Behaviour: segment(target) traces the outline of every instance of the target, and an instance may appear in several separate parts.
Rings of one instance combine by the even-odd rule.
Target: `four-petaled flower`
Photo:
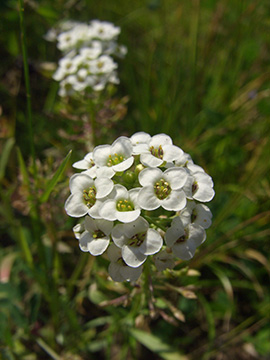
[[[70,188],[71,194],[66,201],[65,205],[65,209],[68,215],[74,217],[80,217],[88,214],[94,218],[100,218],[99,209],[102,203],[101,199],[105,198],[112,192],[114,185],[112,180],[108,178],[103,177],[95,179],[95,180],[86,174],[82,173],[73,175],[70,179]]]
[[[182,189],[187,179],[187,171],[183,168],[170,168],[163,172],[158,168],[146,168],[139,173],[139,183],[143,186],[139,193],[138,202],[142,209],[149,210],[154,210],[162,206],[165,210],[174,211],[178,211],[184,208],[186,204],[186,197],[184,191]]]
[[[133,165],[134,159],[132,155],[133,147],[131,141],[126,137],[120,137],[111,145],[101,145],[96,147],[93,152],[93,158],[96,165],[100,167],[105,166],[112,168],[115,173],[124,171],[128,169]]]
[[[100,216],[105,219],[112,221],[117,220],[126,223],[131,222],[135,220],[139,217],[141,210],[138,204],[137,199],[140,188],[135,188],[128,191],[124,186],[118,184],[114,186],[113,194],[112,192],[113,197],[105,201],[101,206],[99,212]]]
[[[116,246],[122,249],[121,255],[126,264],[132,267],[137,267],[144,263],[148,255],[152,255],[156,253],[161,249],[163,242],[162,238],[159,232],[149,227],[149,224],[144,218],[140,217],[134,221],[130,223],[126,224],[117,224],[113,229],[112,234],[112,238]]]
[[[165,236],[165,241],[168,247],[172,249],[173,254],[183,260],[190,260],[194,255],[197,247],[205,241],[206,235],[205,231],[203,227],[194,223],[188,224],[185,228],[179,216],[176,216],[173,220],[170,228],[166,231]]]
[[[108,221],[103,219],[92,219],[89,215],[85,219],[84,225],[85,231],[80,235],[79,240],[79,246],[82,251],[86,252],[90,252],[93,256],[101,255],[106,250],[109,245],[110,241],[110,234],[112,230],[113,226],[113,222]]]
[[[143,267],[142,265],[135,268],[133,267],[128,266],[124,261],[121,254],[121,249],[116,246],[115,244],[111,244],[108,249],[107,253],[108,257],[111,262],[108,269],[109,274],[113,280],[117,282],[128,281],[136,281],[140,276],[142,272]]]

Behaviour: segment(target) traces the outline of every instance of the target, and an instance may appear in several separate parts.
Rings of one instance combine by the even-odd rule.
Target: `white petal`
[[[148,144],[150,142],[151,138],[151,137],[148,133],[142,132],[138,132],[134,134],[130,137],[130,139],[133,145],[141,144],[144,143]]]
[[[126,170],[130,168],[132,165],[134,161],[134,157],[130,156],[132,157],[130,157],[122,162],[116,165],[113,165],[112,167],[113,171],[117,172],[121,172]]]
[[[126,279],[121,273],[123,266],[115,262],[111,262],[109,265],[108,270],[108,272],[111,277],[113,281],[120,282],[125,281]]]
[[[121,249],[117,247],[113,242],[109,247],[107,251],[107,253],[109,260],[113,262],[117,262],[121,257]]]
[[[86,215],[89,209],[85,204],[84,202],[83,195],[82,193],[74,193],[76,194],[71,194],[68,198],[65,203],[65,209],[68,215],[72,217],[80,217]]]
[[[116,192],[114,196],[115,199],[127,199],[128,197],[128,190],[123,186],[119,184],[116,184],[114,187],[114,189]]]
[[[149,145],[152,146],[154,146],[156,148],[160,146],[167,145],[171,145],[173,144],[172,140],[168,135],[164,134],[160,134],[153,136],[151,140]]]
[[[138,205],[137,206],[138,202],[138,196],[141,189],[142,188],[134,188],[130,190],[129,191],[129,197],[131,201],[134,205],[135,209],[136,209]]]
[[[98,229],[100,229],[105,235],[109,236],[111,233],[115,222],[102,219],[99,219],[97,220],[96,221]]]
[[[206,229],[210,227],[212,222],[211,220],[212,218],[212,214],[210,210],[206,205],[202,204],[197,204],[194,211],[195,211],[196,217],[194,221],[194,223],[195,223],[202,226],[205,230]]]
[[[117,219],[116,212],[116,204],[115,200],[111,199],[108,199],[102,204],[99,210],[99,215],[106,220],[113,221]]]
[[[166,232],[164,237],[166,244],[170,247],[172,247],[177,240],[186,233],[185,232],[185,231],[182,223],[179,217],[177,217],[173,219],[171,226]]]
[[[83,160],[78,161],[72,164],[73,167],[77,169],[86,170],[84,169],[89,169],[90,165],[89,167],[90,163],[87,160],[83,159]]]
[[[162,202],[162,201],[157,198],[154,192],[154,190],[153,186],[146,186],[141,189],[138,196],[138,203],[141,208],[147,210],[154,210],[160,207]]]
[[[138,268],[134,268],[127,266],[122,266],[120,270],[120,272],[123,278],[128,281],[136,281],[140,276],[142,272],[143,267],[142,266],[136,267]]]
[[[83,192],[83,190],[87,189],[90,187],[94,186],[94,181],[91,177],[84,173],[79,173],[81,174],[74,174],[70,179],[70,180],[69,184],[71,193],[79,192]]]
[[[175,266],[174,260],[172,255],[166,252],[166,250],[163,250],[154,256],[154,259],[155,265],[158,271],[162,271],[168,268],[171,269]]]
[[[204,229],[200,225],[194,224],[190,224],[188,228],[188,230],[189,236],[187,241],[190,242],[192,241],[196,247],[197,247],[203,243],[206,239],[206,233]]]
[[[95,163],[96,164],[100,167],[103,166],[107,166],[108,160],[109,158],[111,147],[110,145],[98,145],[93,151],[93,159]]]
[[[97,199],[106,197],[106,196],[110,194],[113,189],[114,185],[113,181],[111,179],[103,177],[99,178],[98,177],[95,181],[96,191],[96,197]]]
[[[85,228],[89,233],[93,233],[94,231],[98,230],[98,228],[96,220],[95,220],[89,216],[86,216],[85,219]]]
[[[96,177],[106,177],[111,179],[115,174],[114,170],[110,167],[104,166],[102,166],[96,169]]]
[[[165,210],[172,211],[178,211],[183,209],[186,205],[186,197],[184,191],[180,189],[181,190],[172,190],[169,196],[163,200],[162,201],[161,205]]]
[[[196,200],[203,202],[208,202],[212,200],[215,194],[215,192],[212,187],[209,187],[209,185],[202,183],[201,182],[198,186],[198,190],[193,194],[193,198]]]
[[[126,225],[120,224],[118,224],[113,228],[112,233],[112,238],[114,242],[117,247],[122,248],[123,246],[128,244],[129,239],[126,235],[124,231]]]
[[[170,162],[175,160],[183,154],[183,150],[178,147],[174,145],[165,145],[162,147],[163,151],[163,161]]]
[[[135,235],[139,233],[145,232],[147,231],[149,227],[149,223],[142,217],[140,216],[134,221],[130,223],[124,225],[123,230],[126,236],[130,239]]]
[[[185,168],[182,168],[176,167],[178,168],[171,168],[167,169],[164,173],[164,179],[166,179],[169,183],[171,187],[173,190],[182,188],[185,184],[187,180],[188,176],[187,171],[186,172]]]
[[[135,155],[139,155],[144,153],[148,153],[150,152],[149,149],[149,145],[146,143],[139,143],[141,144],[135,145],[133,147],[133,154]]]
[[[172,248],[173,253],[178,257],[183,260],[189,260],[194,256],[196,249],[196,247],[194,243],[185,241],[186,242],[180,243],[176,243]]]
[[[75,238],[79,240],[80,239],[82,234],[85,230],[85,228],[84,224],[80,223],[81,224],[78,224],[73,227],[73,231]]]
[[[152,167],[157,167],[163,164],[164,161],[163,160],[158,158],[154,156],[150,153],[143,153],[140,155],[140,159],[141,163],[145,166]]]
[[[123,259],[127,265],[132,267],[134,268],[139,266],[144,263],[147,257],[147,256],[142,254],[139,249],[140,248],[136,247],[124,246],[122,249],[122,255]]]
[[[145,255],[152,255],[158,252],[161,248],[163,244],[163,240],[160,234],[155,230],[151,228],[149,229],[148,229],[145,240],[139,248],[141,252]]]
[[[118,220],[124,223],[129,223],[137,219],[140,215],[141,210],[139,209],[131,211],[125,211],[119,212],[121,211],[116,211],[117,220]]]
[[[103,201],[97,199],[94,205],[95,206],[92,206],[88,211],[88,213],[92,218],[96,219],[100,219],[102,218],[99,213],[99,210],[103,203]]]
[[[155,184],[155,182],[159,181],[162,177],[163,174],[161,170],[157,168],[144,168],[139,174],[139,178],[138,176],[139,181],[142,186],[146,186]]]
[[[126,137],[122,136],[115,140],[111,147],[111,153],[112,155],[116,154],[124,156],[125,158],[129,158],[132,155],[133,147],[130,139]]]
[[[203,168],[193,163],[189,162],[188,161],[187,167],[191,172],[193,174],[197,172],[200,172],[205,173],[205,172]]]
[[[88,242],[88,250],[93,256],[97,256],[103,254],[109,246],[110,240],[108,237],[104,237],[106,238],[102,238],[92,239],[92,240]]]

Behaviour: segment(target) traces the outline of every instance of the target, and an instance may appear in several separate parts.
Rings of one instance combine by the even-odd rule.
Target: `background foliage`
[[[19,2],[12,0],[0,2],[1,21],[0,26],[0,98],[1,123],[0,128],[0,232],[1,240],[0,269],[0,359],[54,359],[59,360],[76,359],[268,359],[270,355],[269,228],[270,214],[269,153],[270,85],[270,2],[265,0],[181,0],[121,1],[53,0],[25,1],[24,15],[32,100],[33,142],[29,132],[19,16]],[[122,134],[129,136],[138,130],[153,134],[164,132],[212,176],[215,183],[216,196],[210,205],[214,218],[212,227],[207,230],[207,239],[192,261],[179,263],[175,270],[152,274],[152,283],[141,281],[135,287],[128,283],[117,284],[107,280],[107,258],[96,259],[80,251],[71,229],[75,223],[64,213],[63,204],[69,193],[68,178],[73,172],[71,164],[84,156],[88,146],[83,135],[80,109],[59,101],[56,83],[50,78],[59,56],[55,44],[44,41],[43,35],[59,21],[64,19],[86,21],[97,19],[110,21],[122,28],[120,42],[128,47],[128,54],[119,66],[120,84],[110,103],[98,114],[96,143],[109,143]],[[34,144],[35,162],[30,154]]]

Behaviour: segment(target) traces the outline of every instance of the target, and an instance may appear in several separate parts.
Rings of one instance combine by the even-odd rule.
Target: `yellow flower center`
[[[169,183],[163,179],[160,179],[159,181],[155,183],[154,187],[154,191],[159,200],[163,200],[169,196],[171,192],[171,188]]]

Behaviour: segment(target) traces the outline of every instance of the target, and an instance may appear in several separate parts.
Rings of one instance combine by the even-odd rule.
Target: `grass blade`
[[[40,199],[40,202],[43,203],[47,201],[51,193],[60,179],[68,164],[69,160],[71,156],[72,150],[70,150],[68,154],[61,164],[56,172],[52,178],[49,182],[47,186],[47,188],[43,194]]]

